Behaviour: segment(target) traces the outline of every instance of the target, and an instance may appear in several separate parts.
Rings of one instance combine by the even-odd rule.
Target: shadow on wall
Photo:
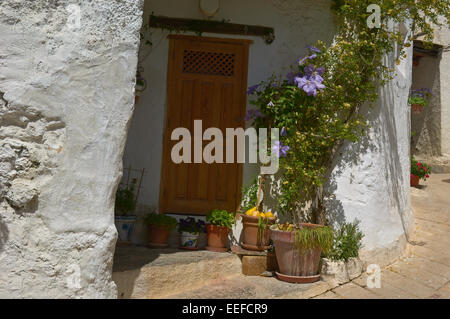
[[[368,120],[370,134],[363,136],[358,143],[354,143],[347,141],[342,145],[338,154],[333,163],[328,180],[325,187],[329,195],[325,202],[329,224],[338,225],[343,223],[353,221],[346,221],[344,209],[341,201],[337,198],[335,194],[338,188],[337,182],[344,173],[349,171],[349,166],[351,171],[357,170],[357,174],[361,173],[362,168],[357,168],[361,161],[362,155],[369,153],[384,163],[380,167],[386,168],[376,173],[383,174],[380,178],[373,177],[374,181],[381,182],[387,186],[386,194],[389,194],[389,206],[398,210],[401,215],[400,217],[403,221],[403,213],[407,204],[405,197],[403,193],[405,183],[402,165],[403,160],[400,154],[402,150],[399,140],[398,123],[395,123],[399,113],[398,107],[406,107],[397,103],[400,100],[395,95],[397,91],[401,92],[403,83],[406,79],[399,75],[399,78],[388,85],[379,89],[379,99],[377,104],[373,107],[368,104],[363,105],[361,111],[362,117]],[[350,180],[359,178],[351,173],[349,175]],[[357,200],[355,197],[351,200]]]
[[[0,214],[0,252],[4,251],[3,250],[3,248],[9,237],[9,230],[6,224],[3,220],[2,216]]]
[[[417,66],[413,66],[412,73],[412,89],[430,88],[433,95],[428,106],[423,109],[421,113],[417,114],[411,112],[411,131],[413,136],[411,138],[411,152],[415,155],[441,156],[441,99],[440,92],[441,88],[440,81],[440,68],[441,54],[437,57],[425,56],[421,58]]]
[[[327,218],[330,225],[341,225],[346,222],[346,219],[343,205],[341,201],[336,197],[335,193],[338,188],[337,179],[343,174],[347,167],[352,166],[356,167],[359,164],[361,155],[365,154],[369,152],[373,153],[377,151],[377,146],[373,143],[368,135],[364,135],[357,144],[349,141],[345,141],[338,152],[334,160],[331,168],[329,172],[329,176],[324,187],[326,190],[327,196],[325,200],[325,205],[327,213]],[[364,118],[368,119],[369,125],[373,126],[379,119],[380,108],[372,108],[368,105],[363,105],[361,113]],[[349,178],[353,178],[352,174]]]

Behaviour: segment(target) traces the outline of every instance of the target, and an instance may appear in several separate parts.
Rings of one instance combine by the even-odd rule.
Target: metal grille
[[[235,54],[222,53],[212,52],[198,51],[188,50],[184,50],[183,59],[183,72],[186,73],[202,74],[207,75],[230,76],[234,75]]]

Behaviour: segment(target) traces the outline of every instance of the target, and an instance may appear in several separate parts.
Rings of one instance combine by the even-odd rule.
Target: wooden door
[[[167,106],[163,153],[160,199],[160,212],[171,213],[205,214],[216,208],[235,211],[240,202],[242,178],[242,164],[234,163],[225,163],[225,150],[223,163],[206,164],[202,158],[202,163],[194,163],[193,142],[194,120],[202,120],[202,133],[209,127],[220,128],[225,137],[226,128],[244,127],[248,60],[248,47],[251,41],[243,40],[171,35],[170,40],[168,70]],[[171,149],[178,141],[171,141],[171,132],[177,127],[186,127],[191,133],[192,140],[191,153],[191,163],[175,164],[171,159]],[[204,141],[203,146],[210,142]]]

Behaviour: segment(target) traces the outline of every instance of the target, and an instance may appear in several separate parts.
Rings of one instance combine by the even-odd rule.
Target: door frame
[[[166,92],[166,103],[164,121],[163,139],[162,148],[163,148],[161,165],[160,186],[158,209],[159,213],[163,213],[164,205],[166,184],[164,176],[166,176],[168,167],[165,160],[170,151],[165,145],[170,133],[172,133],[167,131],[169,127],[168,110],[169,105],[172,105],[174,96],[171,96],[170,91],[171,79],[173,72],[173,68],[175,56],[174,44],[176,40],[204,41],[207,42],[219,43],[238,44],[243,45],[244,51],[243,60],[243,64],[242,81],[244,87],[247,88],[249,51],[249,45],[253,43],[253,41],[248,39],[241,39],[223,38],[198,36],[180,35],[168,35],[169,43],[169,47],[167,67]],[[237,210],[240,204],[242,194],[241,193],[243,174],[243,163],[237,163],[238,167],[238,173],[236,189],[235,209]],[[244,89],[240,98],[240,104],[244,112],[246,111],[246,104],[247,98],[246,93],[246,89]],[[187,212],[166,212],[169,214],[198,215],[203,216],[206,214],[201,212],[197,213]],[[243,128],[245,128],[245,122],[242,118],[243,124]]]

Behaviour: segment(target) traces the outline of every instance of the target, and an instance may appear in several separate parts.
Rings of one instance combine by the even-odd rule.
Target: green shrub
[[[231,229],[233,224],[235,223],[235,213],[228,212],[225,210],[214,209],[216,210],[214,210],[207,214],[206,218],[207,222],[213,225],[226,227]]]
[[[340,228],[335,231],[333,245],[329,253],[328,254],[328,258],[335,260],[341,260],[346,262],[350,258],[354,257],[358,257],[359,253],[359,249],[363,246],[361,242],[364,236],[359,227],[359,221],[356,220],[352,223],[345,223],[340,226]]]
[[[153,213],[149,213],[144,216],[144,217],[143,221],[145,225],[164,226],[167,230],[171,231],[172,230],[176,227],[178,223],[176,219],[167,215],[163,214]]]
[[[115,210],[117,215],[122,216],[127,215],[131,215],[134,211],[136,207],[136,202],[134,192],[135,183],[131,183],[129,187],[123,187],[119,186],[116,193],[115,206]]]
[[[430,177],[429,176],[431,169],[426,163],[418,162],[417,159],[416,161],[412,155],[411,157],[411,174],[415,176],[417,176],[421,179],[425,180]]]

